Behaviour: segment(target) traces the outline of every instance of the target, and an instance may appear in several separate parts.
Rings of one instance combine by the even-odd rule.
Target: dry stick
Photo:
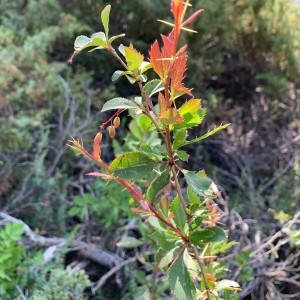
[[[261,195],[264,192],[278,180],[286,173],[290,170],[289,169],[293,166],[295,160],[299,154],[300,152],[300,150],[297,150],[294,154],[293,156],[288,162],[284,169],[270,180],[265,184],[259,192],[260,192]]]
[[[137,260],[137,257],[132,257],[122,262],[114,267],[108,272],[99,279],[95,287],[92,290],[94,294],[98,289],[104,285],[108,278],[115,274],[117,272],[124,267],[124,266]]]
[[[121,259],[120,257],[103,249],[102,249],[97,246],[92,244],[88,244],[82,241],[74,240],[70,243],[70,247],[80,250],[80,254],[85,258],[89,259],[101,265],[111,268],[116,265],[116,261],[120,261]],[[39,235],[32,231],[32,229],[25,223],[21,220],[13,217],[2,211],[0,211],[0,218],[6,222],[18,223],[22,224],[25,232],[29,238],[31,242],[44,247],[49,247],[53,246],[62,247],[68,243],[67,239],[63,238],[55,237],[44,237]]]
[[[212,300],[211,298],[210,291],[207,280],[205,275],[204,264],[203,260],[200,256],[196,247],[194,246],[192,246],[193,252],[195,255],[197,261],[200,267],[200,268],[204,283],[207,294],[207,298],[208,300]]]

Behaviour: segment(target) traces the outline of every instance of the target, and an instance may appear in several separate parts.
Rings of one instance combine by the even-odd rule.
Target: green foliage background
[[[123,225],[118,218],[126,219],[130,214],[128,201],[121,205],[120,215],[114,210],[111,220],[108,213],[111,206],[118,207],[116,203],[97,193],[98,187],[82,174],[91,169],[89,163],[75,156],[66,146],[69,136],[83,137],[84,143],[91,144],[91,139],[101,121],[99,110],[105,101],[113,97],[134,95],[136,91],[121,80],[115,85],[111,84],[110,78],[117,64],[105,55],[85,54],[76,57],[72,66],[66,63],[71,55],[75,36],[100,30],[98,12],[108,3],[112,4],[112,33],[125,32],[124,44],[132,43],[147,56],[150,44],[167,28],[156,19],[169,19],[169,0],[98,1],[62,0],[33,0],[15,1],[3,0],[0,4],[0,165],[0,208],[22,219],[31,226],[52,235],[66,235],[74,224],[89,222],[91,231],[93,224],[101,224],[103,236],[108,227],[115,228]],[[248,213],[260,219],[255,208],[265,211],[271,208],[293,214],[300,207],[299,172],[299,124],[300,105],[299,101],[300,67],[300,7],[285,0],[204,0],[192,2],[195,8],[200,7],[206,9],[194,25],[197,35],[185,34],[183,42],[189,43],[189,66],[186,81],[188,86],[194,86],[193,93],[203,99],[208,111],[208,123],[231,122],[232,127],[212,141],[190,149],[191,158],[189,162],[191,166],[205,163],[213,177],[229,194],[229,205],[238,209],[251,208]],[[79,219],[74,218],[74,211],[68,214],[74,203],[87,195],[92,195],[91,209],[85,214],[79,213]],[[118,141],[113,146],[108,142],[103,155],[109,159],[113,148],[117,153],[123,143],[121,132]],[[97,198],[106,203],[102,206],[94,204]],[[128,147],[135,142],[127,135]]]

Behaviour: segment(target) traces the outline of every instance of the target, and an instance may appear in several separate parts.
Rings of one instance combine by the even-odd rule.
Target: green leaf
[[[157,79],[156,79],[149,81],[143,88],[143,89],[146,95],[148,95],[150,97],[155,94],[164,89],[164,86],[161,80]]]
[[[207,138],[222,130],[227,128],[230,124],[222,124],[217,127],[216,127],[209,131],[205,134],[192,140],[188,141],[187,141],[181,145],[181,147],[184,146],[197,142],[198,142]]]
[[[177,195],[173,200],[171,205],[172,211],[174,214],[175,215],[174,220],[178,228],[182,231],[184,231],[184,229],[186,221],[186,215],[181,203],[180,199]]]
[[[130,73],[131,72],[118,70],[114,72],[111,79],[113,81],[117,81],[120,77]]]
[[[183,259],[183,254],[181,254],[177,259],[170,269],[169,272],[168,276],[170,285],[172,290],[177,298],[181,300],[190,300],[195,299],[196,291],[196,289],[192,279],[189,272],[188,271]]]
[[[160,247],[165,250],[161,253],[165,253],[165,251],[168,251],[174,247],[175,247],[176,243],[178,243],[178,236],[176,237],[171,236],[173,237],[166,238],[166,234],[163,232],[158,231],[154,231],[154,232],[147,236],[152,240]],[[162,257],[157,256],[156,259],[158,260],[155,262],[159,262]]]
[[[7,261],[8,260],[12,257],[12,254],[9,252],[5,252],[7,253],[1,253],[0,261],[0,265],[4,263],[3,262]]]
[[[224,239],[225,241],[226,237],[225,233],[221,228],[217,227],[207,227],[209,228],[204,228],[206,229],[196,231],[190,234],[189,239],[193,244],[197,246],[201,246],[206,243],[223,241]]]
[[[187,135],[187,131],[186,129],[183,129],[175,131],[174,136],[173,146],[175,150],[179,148],[186,140]]]
[[[120,35],[113,36],[109,38],[108,43],[110,44],[117,39],[125,36],[125,34],[118,34]]]
[[[183,150],[176,150],[176,153],[180,160],[185,161],[187,162],[189,158],[189,154],[187,154],[187,152]]]
[[[195,173],[191,171],[186,170],[182,170],[183,173],[187,183],[190,188],[200,196],[205,197],[210,197],[212,196],[212,192],[210,188],[211,182],[212,182],[209,178],[205,177],[201,177]]]
[[[23,233],[24,231],[24,224],[22,223],[18,223],[8,222],[7,224],[6,222],[5,232],[7,233],[11,240],[16,241],[18,241]]]
[[[91,39],[96,38],[101,38],[104,42],[105,40],[105,36],[104,32],[95,32],[97,33],[93,33],[91,36]]]
[[[74,44],[74,48],[76,51],[80,51],[80,47],[81,48],[91,41],[91,38],[88,37],[83,35],[78,36],[75,40]]]
[[[101,20],[105,31],[106,37],[108,40],[109,30],[109,18],[111,7],[111,5],[108,5],[102,10],[101,15]]]
[[[187,193],[188,199],[191,206],[193,205],[197,205],[197,208],[200,203],[200,198],[196,192],[194,192],[194,190],[189,187],[188,186]]]
[[[76,195],[74,198],[74,203],[79,206],[85,206],[86,203],[84,197],[83,197],[80,195]]]
[[[133,47],[131,44],[129,47],[126,47],[124,48],[125,52],[125,57],[127,64],[128,68],[132,71],[136,71],[139,69],[143,62],[144,58],[144,56],[134,48]]]
[[[203,113],[199,114],[198,112],[202,109],[200,108],[201,104],[201,100],[199,99],[191,99],[180,107],[178,110],[178,112],[183,119],[183,123],[174,125],[173,129],[188,128],[199,125],[203,119],[199,116]]]
[[[156,261],[159,260],[159,267],[163,269],[169,265],[174,259],[180,248],[180,247],[181,246],[173,244],[175,245],[168,251],[164,251],[166,250],[162,248],[159,249],[158,253],[156,253]]]
[[[198,209],[194,212],[193,213],[193,217],[189,225],[190,232],[191,231],[193,231],[199,228],[200,228],[203,223],[203,220],[209,216],[209,212],[208,212],[207,208],[203,209],[196,208]]]
[[[102,36],[101,38],[101,33],[97,33],[97,36],[91,38],[82,35],[77,37],[74,43],[74,49],[77,51],[81,51],[86,48],[91,47],[96,47],[97,49],[101,49],[107,46],[105,40],[104,41]]]
[[[155,178],[148,188],[147,193],[147,197],[153,204],[157,204],[159,202],[160,198],[160,196],[164,187],[168,184],[169,184],[170,178],[170,174],[168,170],[163,171],[158,177]]]
[[[68,215],[71,216],[80,216],[82,214],[83,208],[77,207],[73,207],[68,211]]]
[[[138,109],[139,107],[134,102],[127,99],[126,98],[116,97],[106,102],[103,106],[101,112],[117,109]]]
[[[137,239],[133,237],[130,236],[126,236],[122,238],[117,244],[118,247],[129,248],[136,248],[144,244],[144,242]]]
[[[128,75],[125,75],[127,79],[129,82],[129,83],[134,84],[137,80],[137,79]]]
[[[144,133],[150,130],[153,126],[152,127],[153,123],[152,121],[147,115],[143,114],[139,114],[141,115],[136,116],[136,121],[139,127],[142,131]]]
[[[231,241],[227,243],[222,242],[214,244],[216,246],[211,247],[210,251],[211,255],[215,255],[226,252],[229,249],[235,245],[239,244],[237,243],[239,242]]]
[[[168,229],[165,224],[162,223],[158,221],[158,219],[152,216],[147,219],[148,222],[154,230],[154,232],[147,236],[151,239],[160,247],[164,250],[164,253],[170,250],[176,246],[174,245],[181,244],[182,244],[182,241],[180,237],[176,234]],[[160,262],[158,261],[163,257],[159,257],[161,258],[156,262]]]
[[[140,152],[126,152],[115,158],[111,163],[109,168],[112,173],[117,176],[123,178],[128,179],[137,180],[148,177],[152,173],[155,166],[157,162],[146,155]]]
[[[120,44],[118,48],[119,52],[125,57],[125,46],[122,44]]]
[[[195,280],[199,279],[200,269],[199,265],[195,259],[191,256],[189,255],[188,251],[185,251],[183,255],[184,263],[189,273],[193,280]]]
[[[148,79],[146,75],[138,75],[139,80],[143,82],[147,82]]]
[[[148,70],[152,68],[152,64],[150,62],[144,61],[143,62],[140,67],[140,74],[142,74]]]
[[[236,290],[240,290],[240,286],[237,282],[229,280],[224,279],[224,280],[219,281],[216,286],[216,288],[218,291],[225,290],[232,290],[232,291]]]
[[[152,216],[148,218],[147,221],[152,227],[161,232],[164,232],[166,229],[167,228],[163,226],[167,226],[166,225],[160,222],[156,217]]]
[[[160,161],[161,160],[167,157],[166,148],[161,145],[154,145],[144,144],[140,146],[140,151],[144,152],[145,154],[152,157],[153,156],[157,157]]]

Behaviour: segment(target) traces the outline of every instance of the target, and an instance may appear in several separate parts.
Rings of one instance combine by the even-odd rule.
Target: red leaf
[[[93,147],[93,156],[96,160],[100,160],[101,152],[100,143],[102,139],[102,133],[100,132],[98,132],[94,138]]]
[[[172,31],[168,36],[162,35],[161,36],[163,42],[162,53],[162,58],[171,58],[173,54],[173,45],[174,43]]]
[[[150,50],[150,61],[154,70],[159,76],[162,79],[163,83],[169,73],[173,63],[173,56],[172,54],[174,49],[173,48],[174,41],[173,40],[173,35],[172,33],[168,35],[170,36],[161,35],[163,43],[163,45],[161,49],[160,48],[157,41],[155,41]]]
[[[198,15],[204,11],[204,9],[200,9],[195,12],[187,19],[182,23],[182,27],[183,26],[187,25],[191,23],[195,20]]]
[[[162,78],[163,72],[163,70],[162,65],[160,60],[161,58],[161,54],[159,46],[157,41],[156,40],[152,46],[151,45],[150,54],[150,61],[152,65],[154,71]]]
[[[171,5],[171,11],[173,14],[175,20],[180,20],[182,17],[182,15],[184,11],[184,7],[185,5],[183,1],[179,0],[172,0]]]
[[[187,46],[185,44],[178,52],[175,60],[170,74],[171,82],[171,93],[173,98],[175,98],[183,94],[187,94],[191,96],[192,96],[192,94],[190,90],[184,87],[184,86],[182,82],[184,78],[184,74],[186,70],[187,59],[187,55],[186,50]]]
[[[160,109],[160,113],[162,113],[166,111],[169,107],[170,106],[168,102],[167,104],[164,96],[162,93],[159,93],[158,97],[158,101]]]

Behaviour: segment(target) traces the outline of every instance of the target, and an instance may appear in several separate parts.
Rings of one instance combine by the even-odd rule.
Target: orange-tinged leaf
[[[182,23],[182,26],[184,26],[191,23],[195,20],[198,15],[204,11],[204,9],[200,9],[195,12],[187,19]]]
[[[153,69],[159,76],[159,77],[163,77],[162,76],[163,71],[161,61],[158,60],[161,59],[161,55],[159,46],[157,41],[156,40],[152,46],[151,45],[150,52],[150,61],[152,65]]]
[[[167,217],[170,219],[174,219],[175,215],[173,212],[170,212],[169,216]]]
[[[215,279],[214,274],[210,273],[207,273],[206,276],[206,280],[209,282],[215,283],[216,281],[216,277]]]
[[[163,46],[160,50],[160,48],[157,41],[155,41],[150,50],[150,61],[154,70],[159,76],[162,80],[164,82],[167,76],[168,76],[173,65],[173,59],[174,61],[173,54],[173,47],[174,43],[173,36],[171,33],[169,36],[161,35],[163,42]]]
[[[184,86],[182,82],[184,78],[184,74],[186,70],[187,58],[186,50],[187,46],[185,45],[177,52],[176,57],[173,63],[172,69],[170,73],[171,83],[171,94],[173,99],[184,94],[192,95],[191,91],[185,87]]]
[[[139,214],[143,214],[152,215],[152,213],[146,210],[138,208],[133,208],[135,207],[131,208],[131,211],[134,213]]]
[[[160,114],[160,121],[165,125],[175,124],[179,124],[183,122],[183,119],[179,114],[176,108],[172,107],[173,108],[170,108]]]
[[[172,58],[173,53],[174,39],[173,33],[171,32],[168,36],[164,35],[161,35],[162,41],[163,41],[162,54],[163,58]]]
[[[94,139],[93,146],[93,155],[96,160],[100,160],[100,159],[101,152],[100,143],[102,139],[102,133],[100,132],[98,132],[95,137]]]
[[[169,107],[170,106],[169,103],[167,103],[163,94],[161,93],[159,93],[158,97],[158,101],[160,109],[160,114],[161,114],[166,111]]]
[[[160,203],[160,207],[163,213],[166,215],[168,214],[170,205],[170,202],[167,196],[163,196],[161,199]]]
[[[181,106],[178,110],[179,115],[182,117],[184,121],[180,124],[173,125],[173,129],[188,128],[199,125],[200,124],[202,120],[200,112],[201,110],[201,100],[199,99],[191,99]]]

